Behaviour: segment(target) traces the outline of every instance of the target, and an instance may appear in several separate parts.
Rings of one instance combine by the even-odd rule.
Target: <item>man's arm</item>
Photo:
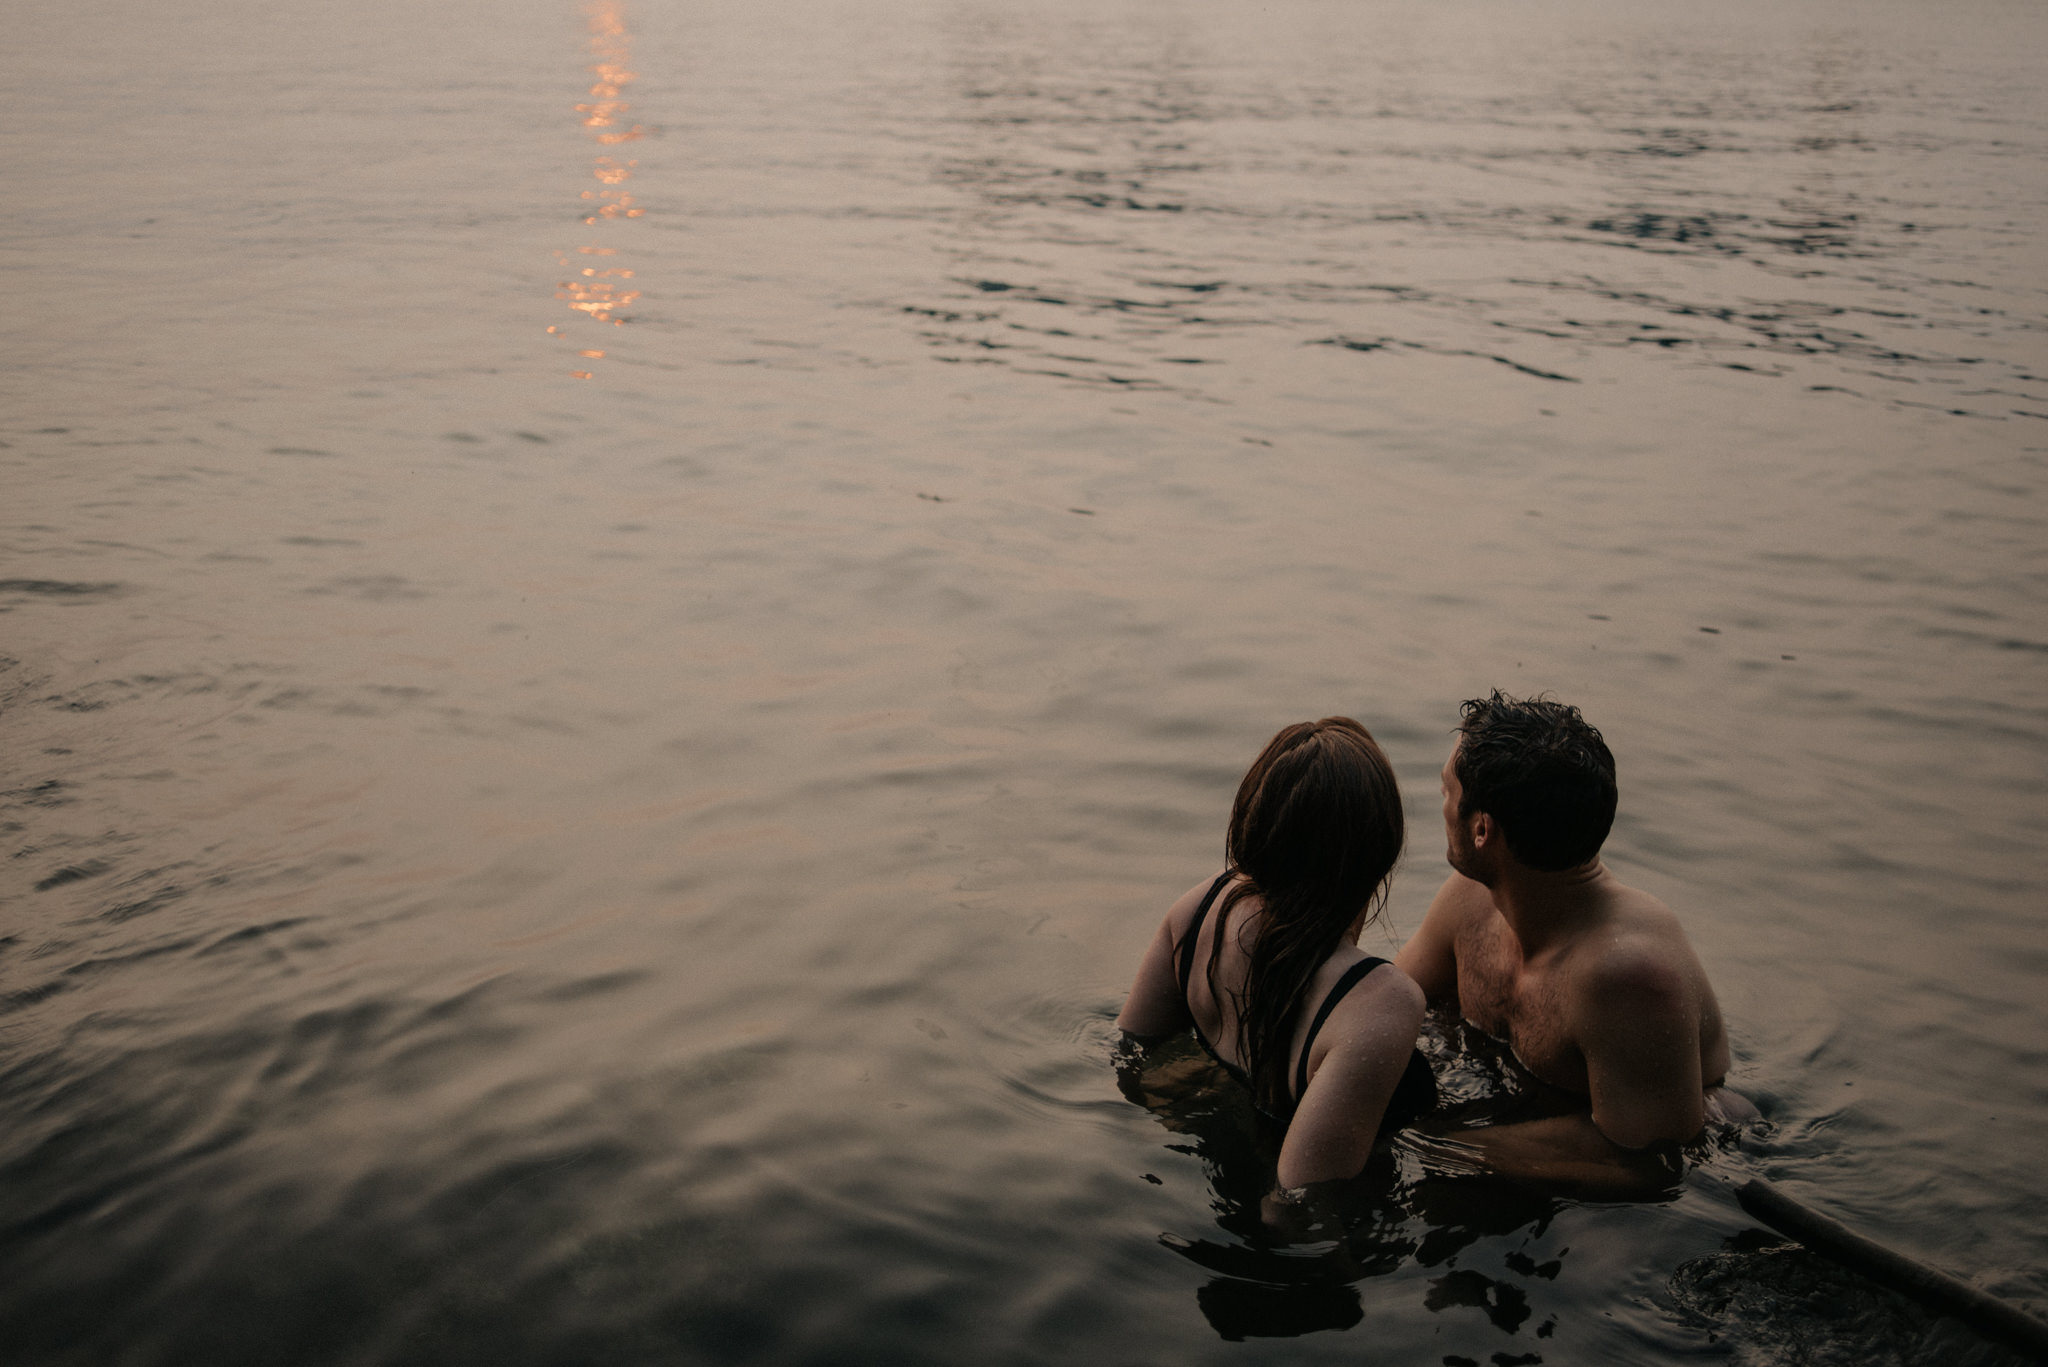
[[[1623,1148],[1638,1150],[1661,1144],[1682,1144],[1698,1136],[1705,1124],[1705,1101],[1700,1066],[1700,1004],[1691,981],[1666,959],[1639,949],[1621,949],[1603,958],[1578,991],[1577,1036],[1587,1067],[1592,1122],[1601,1134]]]
[[[1690,980],[1653,950],[1625,946],[1606,955],[1574,988],[1573,1032],[1587,1066],[1591,1112],[1461,1132],[1446,1138],[1470,1151],[1464,1162],[1506,1175],[1566,1183],[1618,1195],[1654,1194],[1678,1176],[1677,1148],[1701,1134],[1706,1118],[1699,1059],[1698,1003]],[[1455,1167],[1458,1155],[1439,1153]]]
[[[1433,1134],[1404,1130],[1398,1142],[1420,1154],[1431,1169],[1459,1174],[1494,1174],[1569,1187],[1593,1199],[1654,1199],[1667,1195],[1682,1175],[1682,1161],[1675,1145],[1638,1150],[1623,1149],[1600,1132],[1586,1113],[1580,1112],[1520,1123]]]
[[[1395,958],[1396,966],[1422,989],[1430,1007],[1457,1004],[1457,972],[1455,945],[1458,930],[1471,914],[1475,892],[1490,907],[1490,897],[1482,886],[1454,872],[1439,889],[1422,922]]]

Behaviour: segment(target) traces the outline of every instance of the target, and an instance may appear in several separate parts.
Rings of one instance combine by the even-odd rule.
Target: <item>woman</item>
[[[1393,964],[1359,951],[1355,940],[1383,907],[1387,883],[1403,846],[1404,826],[1397,784],[1387,759],[1364,727],[1346,717],[1287,726],[1269,743],[1240,784],[1228,832],[1224,873],[1187,891],[1169,910],[1142,962],[1117,1024],[1141,1040],[1158,1040],[1191,1026],[1207,1051],[1251,1090],[1257,1107],[1288,1126],[1277,1166],[1282,1188],[1357,1176],[1391,1110],[1402,1120],[1434,1103],[1435,1083],[1414,1045],[1426,1005],[1420,988]]]

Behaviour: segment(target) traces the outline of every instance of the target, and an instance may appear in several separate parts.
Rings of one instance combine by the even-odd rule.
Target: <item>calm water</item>
[[[0,523],[0,1356],[19,1364],[762,1362],[2008,1363],[2005,1354],[1756,1235],[1719,1184],[1762,1173],[1867,1232],[2048,1311],[2042,839],[2048,835],[2048,94],[2048,17],[2035,5],[1448,3],[684,5],[663,0],[364,0],[328,7],[25,0],[0,54],[8,328]],[[1401,769],[1416,833],[1378,950],[1412,929],[1442,873],[1434,784],[1459,699],[1496,684],[1580,702],[1623,765],[1613,865],[1684,914],[1732,1022],[1739,1084],[1770,1121],[1672,1202],[1612,1207],[1440,1180],[1400,1158],[1346,1239],[1274,1248],[1244,1218],[1262,1178],[1241,1100],[1183,1066],[1158,1114],[1118,1094],[1110,1019],[1159,911],[1216,863],[1235,779],[1278,724],[1343,711],[1372,725]],[[1483,1052],[1448,1075],[1460,1097],[1501,1085]]]

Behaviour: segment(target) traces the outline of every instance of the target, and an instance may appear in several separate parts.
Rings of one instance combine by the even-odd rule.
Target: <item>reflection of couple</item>
[[[1507,1042],[1531,1074],[1586,1101],[1572,1114],[1463,1131],[1434,1146],[1439,1159],[1507,1174],[1612,1189],[1670,1180],[1672,1156],[1711,1122],[1754,1114],[1745,1101],[1721,1088],[1730,1061],[1726,1034],[1713,992],[1673,913],[1654,897],[1619,884],[1597,857],[1617,807],[1613,757],[1575,708],[1545,699],[1515,700],[1498,694],[1465,703],[1459,740],[1442,772],[1450,875],[1394,964],[1362,953],[1355,941],[1380,908],[1405,835],[1399,794],[1389,762],[1363,726],[1342,717],[1287,727],[1272,740],[1242,781],[1230,821],[1225,872],[1190,889],[1171,907],[1146,953],[1117,1024],[1143,1042],[1189,1029],[1226,1070],[1247,1084],[1259,1109],[1287,1125],[1276,1174],[1282,1192],[1359,1175],[1381,1134],[1411,1120],[1434,1099],[1431,1075],[1414,1047],[1426,1005],[1453,1004],[1470,1023]]]

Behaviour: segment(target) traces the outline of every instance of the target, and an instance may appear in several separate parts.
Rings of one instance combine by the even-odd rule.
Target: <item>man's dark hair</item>
[[[1578,709],[1544,696],[1516,700],[1494,689],[1490,697],[1462,702],[1461,742],[1453,765],[1462,789],[1459,816],[1485,811],[1500,826],[1509,850],[1519,862],[1539,871],[1557,871],[1575,867],[1595,857],[1611,828],[1618,803],[1614,760],[1599,731],[1585,721]]]

